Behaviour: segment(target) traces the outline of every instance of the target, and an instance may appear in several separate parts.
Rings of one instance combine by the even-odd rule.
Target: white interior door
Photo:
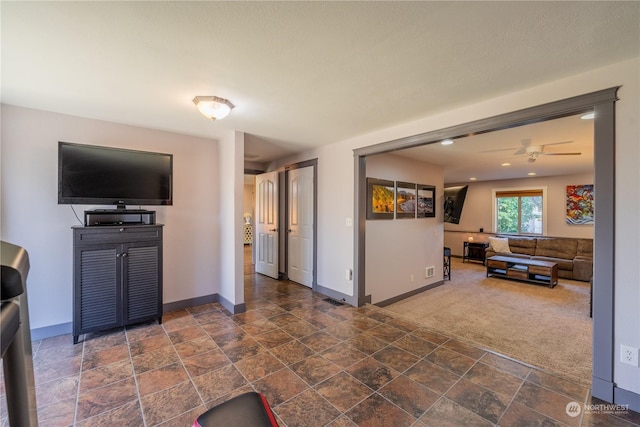
[[[314,213],[314,167],[308,167],[290,170],[288,174],[288,225],[287,229],[288,235],[288,267],[287,271],[289,279],[311,288],[313,283]]]
[[[256,199],[255,207],[256,247],[256,272],[277,279],[278,275],[278,180],[278,172],[269,172],[256,176],[256,185],[255,189]]]

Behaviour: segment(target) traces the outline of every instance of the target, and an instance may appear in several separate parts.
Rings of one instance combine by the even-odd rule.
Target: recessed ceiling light
[[[585,114],[580,117],[583,120],[587,120],[594,119],[595,115],[595,112],[590,112]]]
[[[450,139],[446,139],[446,140],[441,141],[441,145],[450,145],[454,143],[454,141]]]
[[[470,181],[475,181],[478,179],[476,177],[472,177],[471,176]]]
[[[537,174],[534,172],[530,172],[529,171],[528,176],[534,176]]]
[[[502,163],[501,166],[509,166],[512,164],[508,162],[504,162],[506,163]]]

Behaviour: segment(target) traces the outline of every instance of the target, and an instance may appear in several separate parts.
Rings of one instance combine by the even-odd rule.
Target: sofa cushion
[[[511,236],[508,238],[509,242],[509,246],[512,252],[521,254],[530,255],[535,255],[536,245],[536,238],[522,237],[515,237]]]
[[[535,252],[535,256],[549,257],[567,260],[572,260],[576,256],[577,248],[577,243],[576,239],[548,238],[538,238]]]
[[[593,273],[593,265],[592,258],[590,257],[577,256],[573,261],[574,268],[573,269],[573,274],[572,278],[575,280],[588,281],[592,279]]]
[[[502,253],[512,253],[509,246],[509,242],[507,238],[489,237],[489,247],[493,252]]]
[[[593,257],[593,240],[591,239],[578,239],[577,242],[577,256],[579,256],[591,258]]]

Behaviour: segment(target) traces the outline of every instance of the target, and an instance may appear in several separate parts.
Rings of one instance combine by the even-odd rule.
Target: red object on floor
[[[256,427],[278,427],[278,424],[264,395],[256,392],[248,392],[233,398],[221,404],[210,409],[198,417],[193,423],[193,427],[233,426]]]

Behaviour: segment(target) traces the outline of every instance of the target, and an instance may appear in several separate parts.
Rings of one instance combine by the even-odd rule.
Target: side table
[[[463,262],[468,261],[477,261],[482,263],[482,265],[485,265],[485,249],[489,246],[489,242],[475,242],[463,241]]]

